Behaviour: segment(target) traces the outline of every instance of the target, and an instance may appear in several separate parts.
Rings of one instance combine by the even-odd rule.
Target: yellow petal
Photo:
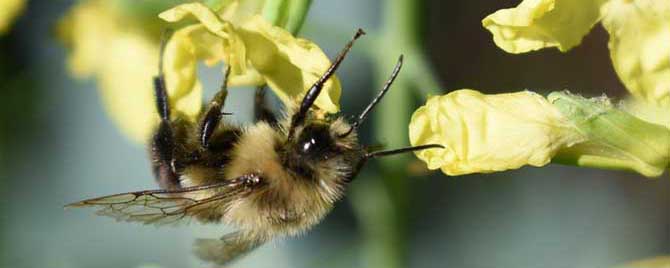
[[[640,99],[634,98],[629,96],[621,102],[620,108],[629,113],[635,116],[648,122],[665,126],[666,128],[670,129],[670,106],[665,106],[649,103],[644,101]]]
[[[223,31],[224,25],[216,13],[201,3],[195,2],[193,3],[183,4],[163,12],[158,16],[162,19],[169,22],[176,22],[181,20],[190,15],[193,16],[211,32],[224,38],[227,38],[227,33]]]
[[[252,63],[254,67],[265,79],[268,84],[285,103],[294,102],[296,98],[301,99],[304,94],[321,76],[330,66],[331,62],[318,46],[311,41],[294,37],[283,28],[272,26],[259,16],[255,16],[244,24],[241,29],[240,34],[249,52],[247,57]],[[341,86],[338,78],[334,76],[325,83],[322,91],[314,105],[328,112],[333,113],[339,111],[339,100],[341,92]]]
[[[200,97],[202,90],[202,84],[197,79],[197,59],[220,59],[222,52],[220,39],[213,35],[202,25],[192,25],[175,32],[165,48],[164,67],[166,83],[168,94],[172,103],[179,103],[181,111],[186,113],[190,118],[194,119],[199,112],[202,101]],[[188,107],[187,103],[193,104],[193,107]],[[190,98],[184,98],[190,95],[193,96]]]
[[[561,114],[561,113],[542,96],[528,91],[507,94],[487,95],[473,90],[464,89],[452,92],[446,95],[431,97],[425,105],[416,110],[412,117],[409,128],[410,141],[412,145],[417,145],[434,143],[443,145],[446,149],[432,149],[420,151],[415,154],[428,165],[429,170],[439,168],[448,175],[458,175],[472,173],[485,173],[519,168],[524,165],[541,166],[546,165],[560,148],[584,140],[581,136]]]
[[[215,7],[220,18],[221,18],[232,23],[238,23],[247,19],[252,16],[256,15],[261,14],[266,4],[266,0],[230,0],[226,1],[220,1],[220,7]]]
[[[610,34],[609,47],[612,60],[617,73],[630,92],[635,96],[649,102],[670,108],[670,1],[642,0],[612,0],[603,6],[603,25]]]
[[[222,61],[228,64],[231,69],[229,80],[230,86],[255,86],[267,83],[282,101],[290,105],[301,97],[329,66],[330,61],[317,45],[307,40],[294,37],[284,29],[273,26],[259,16],[251,16],[236,24],[224,20],[200,3],[191,3],[178,6],[159,15],[164,20],[172,22],[179,21],[189,14],[194,16],[201,24],[179,30],[171,40],[166,53],[166,74],[169,80],[168,86],[177,85],[176,93],[197,80],[195,71],[197,61],[201,60],[211,65]],[[339,99],[341,89],[338,78],[334,77],[324,85],[324,90],[315,103],[317,107],[331,113],[339,111]],[[180,62],[183,64],[175,64],[171,62]]]
[[[8,31],[11,25],[14,20],[22,11],[25,5],[26,0],[0,0],[0,35]]]
[[[584,35],[588,33],[593,25],[600,19],[600,6],[605,0],[524,0],[517,7],[499,10],[482,20],[482,25],[493,34],[494,41],[498,47],[510,53],[523,53],[549,47],[555,47],[564,52],[579,44]]]
[[[177,98],[192,91],[199,91],[202,86],[197,77],[197,62],[203,61],[210,66],[216,65],[222,61],[227,62],[231,69],[229,80],[229,86],[250,85],[259,85],[264,84],[264,80],[253,67],[246,58],[246,48],[239,36],[232,29],[230,24],[219,22],[219,24],[210,23],[208,29],[207,25],[198,24],[185,27],[175,32],[166,47],[164,62],[164,69],[166,76],[166,82],[170,95]],[[209,30],[213,28],[226,29],[219,31],[220,36]],[[171,17],[160,15],[165,19]]]

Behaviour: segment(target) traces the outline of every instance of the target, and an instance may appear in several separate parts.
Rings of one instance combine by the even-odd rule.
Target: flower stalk
[[[274,25],[281,26],[290,32],[295,36],[299,32],[308,13],[309,8],[311,4],[312,0],[266,0],[265,4],[262,11],[262,14],[265,19]]]
[[[376,140],[383,142],[386,147],[391,148],[406,146],[408,140],[407,127],[415,102],[415,96],[430,93],[438,88],[438,84],[423,53],[421,38],[421,7],[424,1],[406,0],[390,0],[383,3],[382,27],[376,34],[372,33],[366,52],[372,59],[376,84],[381,85],[387,78],[396,59],[400,54],[404,54],[406,59],[402,72],[395,81],[391,89],[377,108],[374,114],[375,120]],[[365,236],[363,255],[365,267],[407,267],[408,240],[409,184],[407,167],[412,155],[400,155],[379,160],[380,168],[376,179],[371,178],[352,188],[353,205],[361,224]],[[415,92],[419,90],[423,90],[419,95]],[[376,205],[367,205],[371,202]]]

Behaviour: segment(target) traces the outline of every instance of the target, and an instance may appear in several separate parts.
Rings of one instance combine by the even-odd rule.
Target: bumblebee
[[[332,76],[355,42],[364,32],[359,29],[322,76],[311,86],[302,99],[288,105],[286,115],[277,119],[264,104],[263,91],[257,91],[255,110],[257,122],[248,126],[237,126],[222,121],[222,110],[227,93],[226,82],[201,113],[195,123],[178,114],[171,116],[161,62],[158,76],[154,77],[155,98],[160,122],[151,139],[149,153],[155,177],[161,189],[117,194],[90,199],[67,205],[71,207],[96,207],[98,214],[124,221],[161,225],[193,220],[205,223],[222,223],[238,229],[218,239],[201,239],[196,242],[195,253],[202,259],[219,264],[226,264],[274,238],[297,235],[306,231],[320,221],[342,197],[348,184],[354,179],[366,162],[372,158],[431,148],[443,148],[439,145],[425,145],[385,151],[371,151],[358,140],[357,129],[388,90],[401,69],[403,59],[401,54],[391,75],[379,93],[351,124],[342,116],[320,116],[312,106],[327,80]]]

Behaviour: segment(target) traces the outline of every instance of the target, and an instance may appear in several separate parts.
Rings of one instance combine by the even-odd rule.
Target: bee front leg
[[[227,88],[228,78],[230,70],[230,67],[227,67],[224,73],[224,81],[220,89],[207,106],[203,117],[200,124],[200,143],[203,148],[209,148],[210,144],[210,139],[212,135],[216,129],[220,121],[221,121],[222,115],[227,114],[222,112],[223,106],[228,93]]]
[[[179,188],[179,184],[178,177],[175,165],[174,153],[175,145],[175,139],[173,127],[170,118],[170,109],[168,96],[166,90],[164,75],[161,70],[158,76],[154,77],[155,100],[160,119],[159,125],[151,140],[151,156],[152,154],[154,172],[160,186],[164,189],[174,189]]]
[[[276,117],[272,111],[268,108],[267,103],[265,98],[266,86],[261,86],[256,88],[254,102],[254,115],[255,121],[264,121],[273,126],[277,126],[277,121]]]
[[[170,116],[170,106],[163,68],[163,59],[165,48],[170,37],[169,30],[163,33],[160,49],[158,75],[153,78],[155,101],[156,108],[159,115],[160,121],[159,125],[150,140],[150,152],[154,174],[161,188],[171,190],[180,188],[179,177],[176,166],[175,154],[176,142],[174,126]]]

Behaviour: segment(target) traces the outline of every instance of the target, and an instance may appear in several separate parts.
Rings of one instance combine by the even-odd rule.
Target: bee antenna
[[[297,113],[294,114],[292,118],[288,136],[288,139],[291,140],[294,134],[295,128],[300,125],[303,124],[309,109],[313,104],[321,91],[325,83],[335,72],[357,39],[366,33],[362,29],[358,29],[354,36],[341,51],[331,65],[326,71],[312,86],[305,95],[301,103],[300,108]]]
[[[388,91],[399,73],[403,64],[403,55],[401,54],[398,59],[396,64],[390,76],[385,83],[382,89],[372,101],[368,105],[358,117],[356,121],[355,121],[347,132],[340,134],[340,137],[345,137],[349,135],[361,125],[368,115],[371,110],[377,105]]]
[[[444,149],[445,147],[441,145],[437,144],[426,144],[428,145],[424,145],[409,147],[407,147],[396,149],[384,151],[378,151],[372,152],[365,154],[365,158],[370,159],[368,158],[373,158],[394,155],[409,152],[417,151],[427,149],[435,148],[439,148]]]

